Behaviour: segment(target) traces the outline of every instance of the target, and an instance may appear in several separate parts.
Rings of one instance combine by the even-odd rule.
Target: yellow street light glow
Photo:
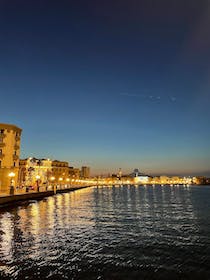
[[[12,178],[15,177],[15,173],[13,172],[11,172],[7,175]]]
[[[70,179],[68,178],[66,180],[68,183]]]
[[[59,178],[59,181],[62,181],[63,179],[64,178]]]
[[[50,180],[53,181],[55,180],[55,177],[51,177]]]
[[[36,175],[36,178],[37,180],[41,178],[40,177],[39,175]]]

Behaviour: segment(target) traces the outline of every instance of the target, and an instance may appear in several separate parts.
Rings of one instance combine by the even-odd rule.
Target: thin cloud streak
[[[129,97],[134,98],[141,98],[153,101],[155,101],[163,99],[167,99],[171,101],[172,102],[176,102],[177,98],[173,96],[168,96],[164,98],[160,96],[149,95],[141,94],[134,94],[123,92],[125,93],[120,93],[121,96]]]

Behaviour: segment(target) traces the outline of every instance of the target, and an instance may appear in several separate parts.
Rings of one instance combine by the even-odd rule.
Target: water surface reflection
[[[209,202],[210,192],[210,187],[164,187],[160,186],[152,187],[134,186],[123,186],[97,187],[64,194],[58,194],[38,202],[32,201],[28,204],[24,204],[12,209],[0,210],[0,277],[11,279],[141,279],[177,279],[181,277],[187,279],[209,279],[210,275],[209,263],[210,259],[210,206]]]

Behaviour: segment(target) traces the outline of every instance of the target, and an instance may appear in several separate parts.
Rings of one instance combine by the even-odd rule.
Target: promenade
[[[13,194],[12,195],[8,194],[0,194],[0,208],[3,207],[10,206],[16,204],[17,204],[22,201],[32,200],[39,200],[44,198],[45,197],[51,196],[56,194],[58,193],[62,193],[69,192],[85,188],[91,187],[92,185],[85,186],[83,185],[77,186],[79,185],[74,185],[72,186],[55,189],[52,189],[44,190],[44,187],[40,188],[40,191],[37,191],[31,190],[27,192],[24,190],[19,190],[17,191]]]

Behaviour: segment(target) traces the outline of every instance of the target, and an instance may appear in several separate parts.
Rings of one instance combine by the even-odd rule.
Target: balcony
[[[21,147],[17,144],[15,144],[14,147],[15,150],[19,150],[20,148]]]
[[[0,138],[4,139],[6,136],[6,134],[4,133],[0,133]]]
[[[20,141],[20,136],[15,136],[15,140],[18,141]]]
[[[5,147],[5,143],[1,142],[0,143],[0,147]]]
[[[13,155],[13,160],[18,160],[19,159],[18,155]]]

